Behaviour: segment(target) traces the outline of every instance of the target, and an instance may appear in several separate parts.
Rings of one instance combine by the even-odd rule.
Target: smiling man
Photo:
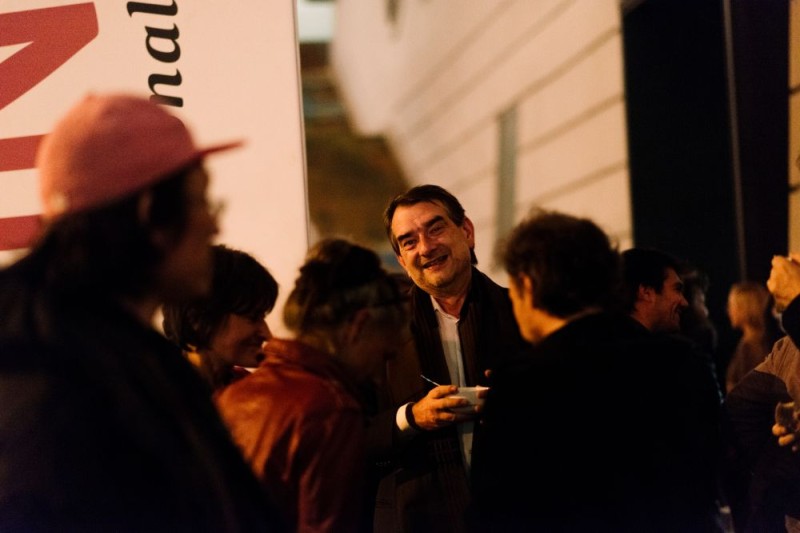
[[[37,170],[44,227],[26,255],[0,273],[0,531],[277,531],[277,517],[218,415],[197,374],[176,348],[153,328],[152,320],[160,304],[191,301],[208,295],[213,276],[212,241],[218,230],[218,212],[208,194],[210,176],[204,166],[205,157],[237,145],[232,143],[200,148],[183,122],[146,96],[88,93],[59,120],[37,149]]]
[[[652,332],[676,333],[680,331],[680,318],[683,311],[688,308],[688,303],[683,293],[683,283],[678,274],[679,262],[668,254],[659,250],[644,248],[633,248],[623,252],[623,303],[626,307],[625,311]]]
[[[387,364],[384,410],[376,417],[369,430],[384,473],[389,472],[381,481],[375,518],[375,531],[463,531],[463,512],[469,499],[468,477],[473,447],[479,446],[478,410],[465,414],[451,411],[467,401],[447,396],[463,386],[487,385],[487,372],[503,358],[515,355],[524,344],[515,323],[507,290],[496,284],[476,268],[474,225],[458,200],[446,190],[436,185],[420,185],[393,199],[385,210],[384,222],[386,231],[399,262],[414,283],[411,293],[413,342],[404,348],[399,356]],[[441,385],[432,387],[421,375]]]

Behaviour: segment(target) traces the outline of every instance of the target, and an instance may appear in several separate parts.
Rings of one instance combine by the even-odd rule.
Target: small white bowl
[[[467,399],[470,405],[466,405],[452,408],[450,410],[456,413],[466,413],[464,414],[474,413],[474,406],[483,405],[486,397],[479,397],[479,391],[485,391],[490,388],[483,386],[466,386],[462,387],[459,387],[457,392],[448,397],[458,397]]]

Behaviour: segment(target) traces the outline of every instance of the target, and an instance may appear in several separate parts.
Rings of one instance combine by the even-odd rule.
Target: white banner
[[[40,208],[33,160],[40,136],[47,133],[56,119],[88,91],[122,90],[147,96],[156,93],[168,98],[169,109],[187,122],[199,145],[244,138],[246,147],[210,158],[207,165],[212,175],[212,194],[227,202],[218,241],[251,253],[269,268],[281,286],[281,303],[288,294],[308,245],[307,210],[295,0],[153,0],[145,2],[106,0],[83,2],[56,0],[4,0],[0,5],[0,263],[11,261],[24,248],[35,228]],[[269,320],[274,329],[282,329],[278,315]]]

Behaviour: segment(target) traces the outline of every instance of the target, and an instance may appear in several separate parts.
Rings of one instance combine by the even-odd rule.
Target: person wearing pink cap
[[[282,526],[222,423],[198,374],[175,346],[153,328],[153,316],[162,303],[187,301],[206,295],[212,280],[211,243],[217,231],[217,213],[207,196],[209,177],[202,164],[206,155],[234,147],[238,142],[198,149],[183,122],[149,99],[123,94],[89,94],[68,111],[45,138],[36,154],[44,222],[41,234],[25,257],[0,272],[0,517],[1,531],[61,530],[144,531],[276,531]]]

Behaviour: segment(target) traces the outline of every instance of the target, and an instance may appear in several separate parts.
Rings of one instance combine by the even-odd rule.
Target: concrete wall
[[[505,276],[493,261],[494,245],[507,228],[498,225],[503,210],[511,210],[516,222],[535,205],[593,218],[625,248],[631,245],[631,221],[627,163],[620,6],[616,0],[399,0],[395,17],[390,17],[387,1],[337,0],[335,32],[331,45],[331,65],[354,128],[363,134],[385,134],[411,184],[436,183],[448,189],[460,199],[477,228],[477,253],[482,269],[504,284]],[[511,109],[516,116],[511,153],[513,172],[507,201],[499,204],[500,116]]]

